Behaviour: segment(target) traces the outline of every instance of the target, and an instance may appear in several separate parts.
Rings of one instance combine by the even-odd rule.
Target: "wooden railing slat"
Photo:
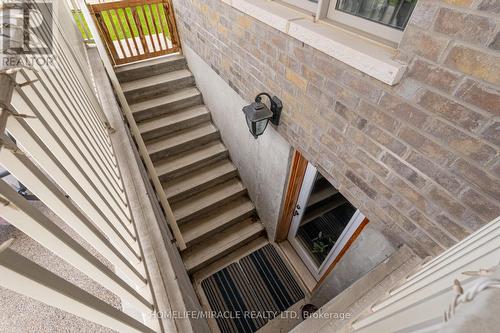
[[[108,52],[109,54],[110,52],[110,57],[114,63],[115,66],[116,64],[116,60],[119,59],[118,55],[112,43],[108,29],[101,14],[96,12],[97,13],[93,13],[92,12],[95,23],[104,39]]]
[[[125,50],[121,41],[121,39],[119,39],[119,33],[115,26],[114,25],[114,21],[112,13],[112,11],[108,11],[110,12],[107,12],[109,21],[109,32],[114,34],[116,37],[117,38],[116,43],[117,43],[122,54],[123,58],[127,58]],[[116,45],[110,37],[110,39],[113,44],[113,46],[116,50]]]
[[[139,14],[137,7],[132,7],[133,14],[134,20],[135,18],[135,23],[138,29],[138,31],[141,41],[144,52],[147,55],[148,52],[150,52],[150,50],[148,46],[145,38],[145,34],[143,30],[143,27],[140,21]]]
[[[155,9],[152,13],[153,17],[154,16],[154,12],[156,12],[155,20],[155,24],[157,27],[157,32],[159,40],[160,34],[164,35],[162,39],[165,44],[165,49],[168,49],[168,44],[166,39],[166,35],[163,29],[162,24],[161,18],[160,14],[159,9],[160,6],[158,4],[154,4],[150,6],[153,10],[153,8]],[[160,43],[160,49],[163,49],[161,42]]]
[[[120,13],[119,15],[120,10],[119,9],[113,11],[117,17],[118,25],[123,33],[124,39],[126,40],[126,44],[128,47],[130,54],[131,57],[134,56],[133,47],[132,47],[129,39],[127,36],[127,32],[124,28],[123,22],[122,21]],[[124,55],[125,58],[128,56]]]
[[[148,27],[150,39],[155,53],[161,51],[161,46],[158,51],[158,48],[156,47],[155,38],[158,45],[160,42],[154,24],[154,19],[151,17],[152,13],[151,6],[148,4],[143,7],[144,9],[145,20]],[[150,15],[147,15],[148,11]],[[151,18],[151,20],[149,19],[147,18]]]
[[[170,2],[168,2],[163,4],[166,13],[165,17],[167,21],[168,26],[170,33],[172,44],[176,47],[180,48],[180,42],[178,37],[177,26],[176,28],[175,18],[173,13],[173,9]]]
[[[123,9],[125,18],[125,21],[127,25],[127,27],[131,33],[131,38],[134,44],[137,51],[137,56],[140,56],[141,54],[140,48],[139,48],[134,31],[131,24],[130,25],[129,16],[127,9]]]

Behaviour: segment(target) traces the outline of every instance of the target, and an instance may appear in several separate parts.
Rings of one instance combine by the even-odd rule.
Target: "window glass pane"
[[[399,29],[403,30],[407,23],[416,4],[417,0],[338,0],[336,8],[337,10],[373,21],[379,23]]]
[[[357,210],[339,193],[337,189],[333,186],[318,172],[310,197],[305,208],[304,214],[297,232],[297,237],[317,267],[320,267],[325,260],[335,244]]]

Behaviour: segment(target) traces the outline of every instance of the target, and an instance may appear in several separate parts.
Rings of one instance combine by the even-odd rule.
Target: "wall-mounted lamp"
[[[244,107],[243,110],[246,118],[247,124],[251,133],[256,140],[260,135],[262,135],[267,127],[269,120],[273,124],[277,126],[279,125],[280,118],[283,107],[281,100],[275,96],[273,97],[266,93],[261,93],[255,98],[255,102],[250,105]],[[267,96],[271,104],[269,109],[262,101],[262,96]]]

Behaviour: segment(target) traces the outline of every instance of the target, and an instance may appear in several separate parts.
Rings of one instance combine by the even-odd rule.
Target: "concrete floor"
[[[53,307],[0,287],[0,332],[4,333],[45,332],[113,332],[113,331]],[[121,307],[120,299],[115,295],[90,279],[89,278],[12,226],[0,220],[0,243],[12,238],[16,238],[11,249],[58,275],[118,309]],[[59,220],[49,209],[39,202],[33,202],[41,211],[82,245],[90,251],[95,254],[87,243],[80,238]],[[109,267],[112,266],[101,257],[96,256]]]

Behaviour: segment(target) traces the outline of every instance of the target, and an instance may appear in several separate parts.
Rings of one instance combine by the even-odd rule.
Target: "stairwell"
[[[238,171],[230,159],[228,151],[221,139],[219,131],[212,122],[209,110],[204,106],[202,96],[196,85],[194,77],[188,68],[186,60],[182,55],[177,54],[115,68],[116,73],[140,131],[172,209],[187,247],[181,254],[187,271],[193,273],[262,235],[265,231],[257,216],[254,205],[248,196],[246,188],[238,176]]]

